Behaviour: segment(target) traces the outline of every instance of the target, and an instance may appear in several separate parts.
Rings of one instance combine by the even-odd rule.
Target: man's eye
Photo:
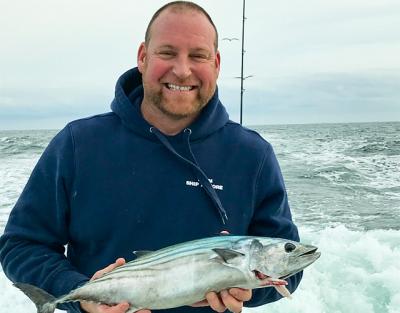
[[[165,56],[172,56],[175,54],[173,52],[169,51],[163,51],[159,52],[160,55]]]
[[[199,59],[207,59],[207,56],[205,55],[200,54],[196,54],[191,56],[194,58]]]

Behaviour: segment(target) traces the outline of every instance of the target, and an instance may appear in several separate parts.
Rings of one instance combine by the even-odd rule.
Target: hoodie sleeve
[[[249,235],[283,238],[296,241],[300,241],[297,228],[293,223],[287,197],[287,194],[279,165],[271,145],[267,144],[267,150],[261,164],[255,188],[254,213],[252,221],[249,230]],[[279,300],[282,296],[273,288],[260,288],[253,291],[253,296],[251,300],[244,305],[250,307],[258,306]],[[287,279],[289,292],[294,292],[300,282],[303,273],[301,272]]]
[[[56,297],[68,293],[73,289],[87,281],[87,277],[79,273],[70,263],[64,255],[64,247],[69,241],[69,206],[74,174],[73,139],[68,125],[51,141],[36,165],[21,195],[11,213],[4,232],[0,239],[0,259],[4,272],[11,281],[27,283],[40,287]],[[63,306],[71,311],[80,312],[76,303]]]

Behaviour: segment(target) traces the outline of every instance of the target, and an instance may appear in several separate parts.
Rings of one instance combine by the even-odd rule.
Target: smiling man
[[[0,240],[0,259],[6,275],[14,282],[33,284],[58,297],[132,259],[134,250],[154,250],[177,243],[224,233],[273,237],[299,240],[297,229],[292,220],[282,175],[271,145],[258,134],[230,120],[219,98],[216,84],[220,68],[217,30],[210,17],[202,8],[192,2],[178,1],[167,4],[156,12],[150,22],[145,37],[145,42],[140,45],[137,58],[138,67],[125,72],[117,81],[115,97],[111,105],[112,112],[73,121],[57,134],[41,157],[11,214],[4,233]],[[204,300],[191,306],[165,310],[169,312],[221,312],[228,310],[239,313],[244,306],[257,306],[278,300],[281,296],[272,288],[249,290],[233,288],[218,293],[211,291],[204,296]],[[61,308],[72,312],[121,313],[129,311],[130,303],[119,303],[111,306],[84,302],[65,304]],[[299,284],[302,274],[298,273],[288,279],[288,288],[292,293]]]
[[[220,56],[216,46],[217,38],[217,32],[210,19],[203,12],[193,5],[181,5],[172,5],[162,10],[152,22],[147,32],[146,41],[140,45],[138,55],[138,67],[143,79],[144,93],[141,109],[144,118],[168,135],[174,135],[193,122],[215,93],[217,80],[220,68]]]

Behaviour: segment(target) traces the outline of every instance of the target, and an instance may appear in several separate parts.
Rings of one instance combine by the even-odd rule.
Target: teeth
[[[193,87],[191,86],[180,86],[169,83],[167,85],[169,89],[173,90],[184,91],[189,91],[193,89]]]

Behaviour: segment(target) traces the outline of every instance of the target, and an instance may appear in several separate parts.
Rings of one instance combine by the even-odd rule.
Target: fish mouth
[[[273,279],[271,276],[265,275],[262,273],[258,271],[253,271],[253,272],[258,280]],[[278,280],[284,280],[297,273],[301,271],[303,268],[289,273],[285,275],[278,277]]]
[[[308,255],[312,255],[316,252],[318,248],[316,247],[311,248],[310,250],[303,253],[299,255],[299,257]],[[318,253],[319,255],[321,254],[319,253]]]
[[[257,270],[253,270],[252,272],[254,273],[255,277],[259,280],[264,280],[272,277],[269,277],[271,276],[266,275],[261,272]]]
[[[279,278],[280,279],[275,279],[270,276],[266,275],[259,271],[255,270],[251,271],[253,272],[255,276],[260,282],[260,286],[275,286],[273,287],[285,286],[288,284],[287,281],[284,280]]]
[[[313,246],[309,246],[311,247],[306,251],[302,253],[295,257],[301,260],[301,262],[304,262],[303,265],[294,271],[280,277],[278,278],[281,279],[285,279],[299,272],[308,266],[313,263],[320,257],[321,253],[316,251],[318,248]]]

